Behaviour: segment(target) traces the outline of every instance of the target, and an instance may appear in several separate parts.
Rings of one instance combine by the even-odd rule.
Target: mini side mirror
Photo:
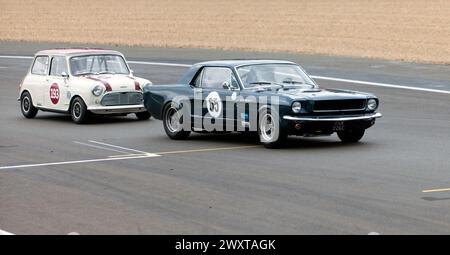
[[[69,76],[66,72],[62,72],[61,75],[63,78],[68,79],[69,77]]]

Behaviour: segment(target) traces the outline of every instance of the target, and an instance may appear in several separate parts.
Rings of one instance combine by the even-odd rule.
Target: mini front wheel
[[[86,105],[82,99],[78,97],[77,96],[72,102],[70,109],[70,113],[73,121],[77,124],[81,124],[86,123],[89,117],[89,113],[87,109]]]
[[[150,112],[146,111],[142,112],[139,112],[135,113],[136,117],[140,120],[147,120],[151,118],[151,116]]]

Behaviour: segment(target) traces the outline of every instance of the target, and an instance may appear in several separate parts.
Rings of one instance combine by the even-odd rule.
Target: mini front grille
[[[350,99],[346,100],[328,100],[314,101],[314,108],[313,108],[315,112],[332,111],[345,111],[358,110],[362,110],[365,108],[366,104],[366,100],[364,99]]]
[[[143,96],[142,93],[136,92],[118,92],[114,93],[111,93],[107,94],[103,97],[101,101],[101,105],[106,106],[130,105],[135,105],[142,104],[143,100]]]

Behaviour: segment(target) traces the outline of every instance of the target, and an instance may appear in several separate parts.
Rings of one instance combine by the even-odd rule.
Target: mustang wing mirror
[[[61,75],[64,79],[68,79],[69,77],[69,76],[66,72],[62,72]]]
[[[225,89],[231,90],[231,86],[229,82],[225,81],[222,83],[222,87]]]

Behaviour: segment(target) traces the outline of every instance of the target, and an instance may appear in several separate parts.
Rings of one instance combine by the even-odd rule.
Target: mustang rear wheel
[[[337,132],[337,134],[341,141],[345,143],[355,143],[359,141],[364,135],[365,131],[365,129],[357,128],[359,129],[351,129]]]
[[[33,106],[31,95],[30,96],[29,92],[24,92],[21,97],[21,110],[23,114],[26,118],[34,118],[37,114],[38,110],[37,108]]]
[[[150,112],[146,111],[142,112],[139,112],[135,113],[136,117],[140,120],[147,120],[151,118],[151,116]]]
[[[183,129],[183,118],[184,118],[181,113],[174,105],[170,104],[169,104],[165,109],[163,113],[163,124],[166,134],[172,139],[177,140],[181,140],[185,139],[189,136],[191,132]]]
[[[280,147],[287,138],[287,134],[281,129],[278,114],[267,109],[262,111],[259,115],[258,130],[260,141],[266,148],[276,148]]]
[[[84,102],[81,98],[77,97],[72,102],[70,109],[70,113],[73,121],[77,124],[81,124],[86,123],[89,117],[89,113],[86,106]]]

